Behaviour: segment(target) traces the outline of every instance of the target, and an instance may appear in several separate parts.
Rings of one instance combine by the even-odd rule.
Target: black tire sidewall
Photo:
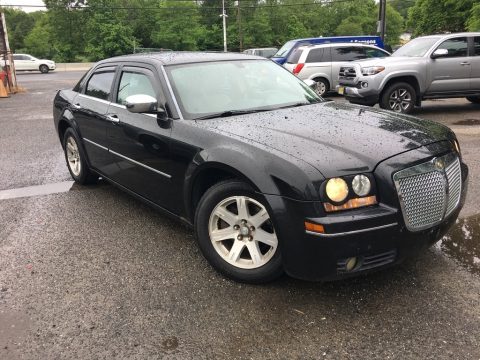
[[[211,213],[218,204],[225,199],[232,196],[247,196],[256,200],[264,205],[272,218],[272,212],[266,201],[247,184],[243,182],[234,180],[229,180],[217,184],[211,187],[204,195],[201,199],[196,209],[194,225],[196,238],[200,249],[202,253],[209,263],[218,271],[224,275],[236,281],[250,283],[263,283],[272,281],[280,276],[283,272],[282,261],[280,251],[280,244],[271,260],[266,264],[256,269],[243,269],[237,268],[223,260],[214,248],[211,242],[208,229]]]
[[[92,174],[90,170],[89,171],[89,166],[86,160],[86,156],[83,148],[78,136],[76,132],[73,128],[70,127],[65,131],[62,144],[64,152],[64,156],[67,164],[67,167],[72,177],[77,183],[82,184],[87,184],[92,182]],[[72,137],[76,143],[79,151],[81,167],[80,174],[77,176],[73,173],[68,162],[66,147],[67,139],[70,137]]]
[[[470,96],[466,97],[467,100],[474,104],[480,104],[480,96],[477,97],[473,96]]]
[[[47,65],[40,65],[39,69],[41,73],[44,73],[45,74],[49,72],[49,69]]]
[[[413,103],[411,104],[413,105],[408,108],[408,111],[402,113],[406,114],[410,114],[414,111],[416,99],[416,92],[414,88],[409,84],[404,82],[398,82],[389,86],[383,93],[380,100],[380,107],[383,109],[389,110],[393,112],[389,105],[389,100],[392,92],[396,90],[396,89],[403,88],[407,89],[410,93],[411,94]]]

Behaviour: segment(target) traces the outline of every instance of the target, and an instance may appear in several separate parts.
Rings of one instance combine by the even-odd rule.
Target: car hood
[[[414,64],[418,64],[419,60],[424,59],[421,57],[417,57],[397,56],[388,56],[390,57],[380,58],[369,59],[355,60],[349,64],[358,64],[363,67],[372,66],[384,66],[392,64],[400,63],[405,64],[413,63]],[[348,63],[344,64],[347,65]]]
[[[361,172],[372,172],[379,162],[398,154],[429,144],[451,138],[451,131],[446,127],[430,121],[384,111],[342,103],[325,102],[312,105],[217,119],[195,121],[197,125],[220,134],[268,149],[273,149],[306,162],[318,169],[327,178]]]

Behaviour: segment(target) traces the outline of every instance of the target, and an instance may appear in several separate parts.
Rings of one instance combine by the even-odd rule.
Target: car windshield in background
[[[289,41],[282,46],[273,57],[284,57],[296,43],[295,41]]]
[[[420,38],[414,39],[409,42],[400,48],[391,55],[399,58],[399,56],[416,57],[420,57],[424,56],[429,49],[441,38],[437,37],[428,37],[426,38]]]
[[[212,117],[231,116],[236,114],[277,109],[285,107],[311,104],[322,100],[306,84],[280,66],[269,60],[235,60],[231,61],[207,62],[166,66],[166,69],[175,95],[185,119],[195,119]]]

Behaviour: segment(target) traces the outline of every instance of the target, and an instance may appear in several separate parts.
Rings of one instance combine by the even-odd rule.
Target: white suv
[[[338,76],[341,64],[347,62],[361,59],[384,58],[390,56],[388,52],[375,46],[358,43],[325,43],[325,44],[302,46],[293,51],[283,66],[303,80],[311,79],[317,83],[312,87],[318,95],[323,96],[327,92],[335,89],[338,84]]]
[[[17,71],[34,71],[36,70],[42,73],[47,73],[51,70],[55,70],[56,66],[54,61],[43,59],[38,59],[30,55],[26,54],[14,54],[13,57],[16,72]]]

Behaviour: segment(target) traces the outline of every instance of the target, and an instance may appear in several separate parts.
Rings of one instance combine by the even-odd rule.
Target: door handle
[[[466,65],[470,65],[470,63],[468,62],[461,62],[460,65],[465,66]]]
[[[80,110],[82,108],[80,104],[78,103],[74,103],[76,104],[72,104],[72,107],[77,110]]]
[[[113,114],[114,115],[108,115],[107,114],[106,119],[109,121],[113,123],[119,123],[120,121],[120,120],[117,115]]]

